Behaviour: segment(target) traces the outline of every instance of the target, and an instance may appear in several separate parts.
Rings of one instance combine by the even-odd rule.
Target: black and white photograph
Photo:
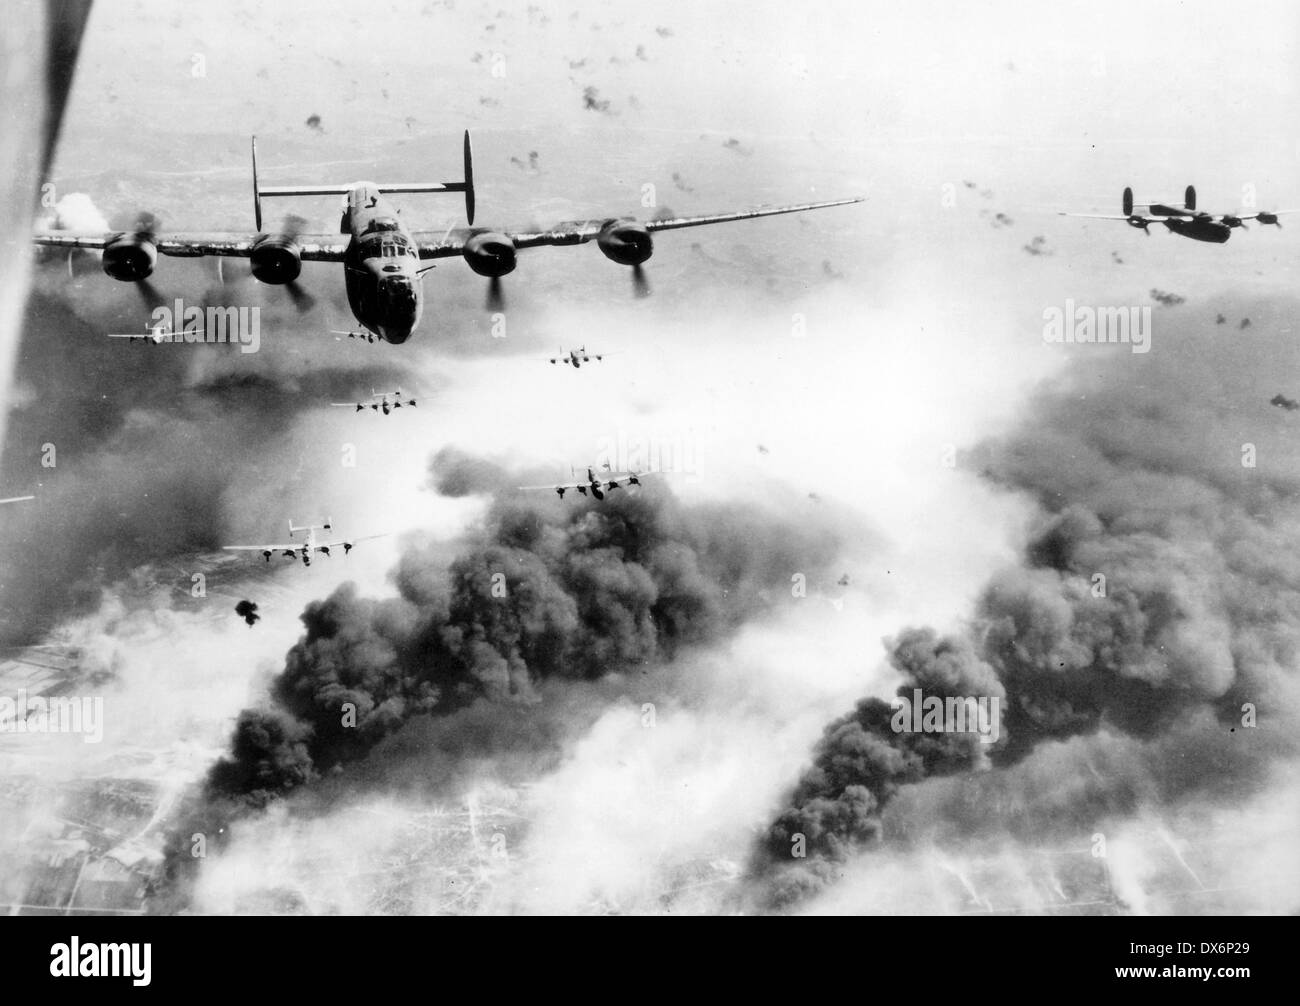
[[[393,0],[24,0],[4,6],[0,387],[0,913],[65,920],[41,973],[146,977],[138,955],[115,958],[69,926],[96,917],[183,933],[185,917],[694,916],[1145,917],[1149,939],[1120,945],[1099,970],[1202,981],[1250,979],[1250,954],[1231,918],[1300,913],[1300,8],[1283,0],[1065,4],[736,0]]]

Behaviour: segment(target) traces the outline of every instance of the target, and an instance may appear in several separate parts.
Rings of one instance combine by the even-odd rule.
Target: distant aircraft
[[[27,501],[35,499],[33,495],[28,495],[24,496],[2,499],[0,499],[0,504],[15,503],[13,502]]]
[[[120,338],[132,341],[141,340],[146,340],[154,344],[169,343],[183,340],[187,334],[200,335],[204,332],[201,327],[193,329],[183,329],[179,334],[170,327],[160,322],[151,325],[146,323],[143,333],[107,333],[109,338]]]
[[[566,354],[561,347],[559,355],[548,358],[551,364],[567,364],[578,370],[582,363],[587,363],[594,359],[599,363],[607,354],[587,353],[585,345],[576,349],[570,349]]]
[[[317,539],[316,531],[330,531],[332,522],[327,518],[323,524],[311,524],[297,527],[289,520],[289,534],[291,538],[298,532],[306,531],[306,537],[303,541],[283,544],[222,546],[224,550],[245,551],[260,551],[268,563],[275,552],[279,551],[288,559],[300,558],[305,566],[311,565],[311,552],[317,552],[329,557],[331,548],[342,547],[346,556],[357,542],[382,537],[384,535],[371,535],[358,538],[323,541]]]
[[[336,330],[330,330],[330,333],[336,336],[346,336],[353,339],[359,339],[370,343],[374,343],[376,338],[373,333],[366,331]],[[341,341],[341,339],[336,339],[336,341]]]
[[[606,492],[619,488],[623,485],[640,485],[640,478],[653,473],[614,472],[606,462],[601,468],[601,475],[597,476],[591,466],[587,468],[587,480],[561,484],[533,486],[522,486],[517,488],[524,491],[545,490],[554,490],[562,500],[565,492],[575,488],[582,496],[589,494],[597,500],[604,500]]]
[[[1181,204],[1156,203],[1152,204],[1134,204],[1132,188],[1125,188],[1122,197],[1122,215],[1071,213],[1063,212],[1059,215],[1084,218],[1124,220],[1131,226],[1142,230],[1149,236],[1149,226],[1153,223],[1162,223],[1173,233],[1195,240],[1216,243],[1228,242],[1233,228],[1247,229],[1244,221],[1253,220],[1282,227],[1278,216],[1297,210],[1214,215],[1196,208],[1196,194],[1194,186],[1188,185],[1185,191],[1185,201]],[[1138,208],[1146,209],[1146,214],[1134,211]]]
[[[607,259],[632,267],[635,287],[643,293],[646,283],[640,266],[653,254],[653,232],[845,205],[862,201],[861,197],[709,215],[644,221],[615,217],[565,222],[548,229],[503,231],[474,226],[475,200],[470,139],[466,130],[463,145],[464,181],[439,183],[358,183],[264,187],[258,183],[255,137],[252,146],[255,233],[157,233],[155,219],[143,214],[131,230],[92,234],[49,231],[36,233],[34,240],[39,245],[101,250],[103,271],[118,281],[143,283],[154,271],[158,254],[183,257],[219,256],[249,258],[252,274],[259,282],[284,286],[300,305],[309,303],[309,296],[296,285],[304,261],[342,262],[349,305],[358,323],[379,338],[395,345],[406,341],[418,325],[423,309],[422,278],[436,259],[461,255],[474,272],[489,279],[488,308],[499,310],[502,302],[500,278],[515,269],[517,250],[541,246],[582,244],[594,239]],[[386,196],[393,193],[440,193],[464,192],[468,227],[434,231],[408,231]],[[339,234],[303,234],[304,219],[290,215],[277,231],[263,231],[261,202],[264,197],[343,195]]]
[[[1294,399],[1288,398],[1279,393],[1270,400],[1270,404],[1276,406],[1280,407],[1288,411],[1294,411],[1300,408],[1300,403]]]
[[[350,408],[355,405],[355,411],[360,412],[367,408],[388,415],[391,409],[401,408],[404,404],[410,407],[416,407],[416,400],[408,395],[403,402],[403,393],[399,387],[392,392],[379,392],[372,389],[371,402],[345,403],[330,403],[334,407],[343,407]]]

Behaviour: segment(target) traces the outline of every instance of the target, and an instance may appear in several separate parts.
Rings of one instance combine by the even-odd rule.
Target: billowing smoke
[[[87,194],[78,192],[64,194],[52,208],[52,212],[38,220],[38,229],[59,229],[85,233],[96,233],[109,230],[109,222]],[[50,255],[57,254],[51,250]]]
[[[1175,806],[1183,799],[1242,799],[1266,783],[1271,763],[1295,757],[1296,657],[1300,650],[1300,570],[1291,547],[1300,525],[1290,504],[1300,481],[1300,452],[1256,391],[1284,350],[1281,343],[1244,352],[1192,331],[1147,365],[1113,356],[1104,367],[1081,368],[1036,399],[1020,432],[982,445],[963,460],[1000,486],[1033,496],[1042,511],[1019,564],[993,574],[965,631],[944,638],[928,629],[909,629],[886,643],[890,664],[904,679],[897,694],[999,698],[1002,712],[998,742],[985,745],[977,733],[900,731],[891,703],[872,696],[827,727],[804,774],[761,842],[754,861],[766,905],[790,905],[844,873],[845,862],[868,847],[884,855],[892,839],[904,845],[922,804],[930,815],[925,829],[967,834],[1003,829],[1041,837],[1053,832],[1085,833],[1108,816],[1146,805]],[[971,785],[923,789],[891,826],[891,803],[910,785],[960,774]],[[1014,814],[992,811],[1010,795]]]
[[[261,348],[251,355],[232,344],[162,344],[107,338],[107,333],[143,333],[150,309],[133,284],[116,282],[101,273],[94,255],[81,253],[68,264],[60,253],[38,269],[25,315],[2,462],[5,479],[0,495],[36,494],[40,506],[9,517],[0,527],[0,642],[29,644],[66,618],[93,611],[108,587],[138,566],[214,548],[229,534],[230,495],[264,482],[255,469],[302,471],[302,449],[291,434],[295,418],[375,386],[390,386],[410,376],[399,360],[362,352],[372,347],[321,345],[322,332],[277,294],[229,272],[230,284],[211,288],[202,303],[251,304],[260,311]],[[167,258],[151,281],[169,306],[184,292],[204,288],[203,266]],[[71,193],[59,201],[50,224],[96,232],[106,227],[104,216],[85,195]],[[299,351],[302,344],[314,346],[310,358]]]
[[[685,507],[662,485],[650,480],[641,489],[614,494],[604,503],[535,502],[510,495],[496,500],[480,529],[448,567],[435,549],[415,548],[405,553],[395,573],[398,597],[377,600],[362,597],[349,582],[302,614],[305,630],[274,686],[275,712],[251,712],[240,725],[230,763],[219,765],[212,776],[213,789],[226,795],[288,791],[305,780],[300,750],[310,752],[310,764],[321,772],[355,759],[417,715],[452,712],[481,699],[529,704],[538,701],[538,684],[547,680],[590,681],[671,660],[682,646],[708,642],[740,624],[788,584],[788,570],[801,564],[819,568],[835,553],[835,538],[741,506]]]
[[[502,466],[449,445],[438,451],[430,461],[430,484],[439,494],[455,498],[492,491],[506,484],[506,471]]]
[[[800,838],[820,854],[819,859],[841,860],[859,846],[880,839],[882,808],[904,784],[917,782],[932,775],[966,771],[984,763],[983,744],[977,732],[896,732],[896,710],[888,701],[867,697],[850,713],[829,725],[814,754],[814,766],[804,774],[791,799],[791,805],[768,830],[766,852],[774,862],[790,856],[793,843]],[[973,697],[1002,700],[1006,695],[991,666],[979,657],[967,639],[938,638],[932,630],[910,630],[890,644],[891,662],[906,678],[897,695],[910,701],[918,688],[924,696],[946,700]]]
[[[780,597],[789,597],[789,570],[799,567],[818,575],[843,544],[827,526],[736,504],[685,505],[653,477],[637,489],[613,493],[603,502],[501,495],[452,558],[436,545],[408,548],[394,572],[397,597],[364,598],[350,582],[305,608],[303,633],[271,688],[269,706],[245,710],[236,725],[230,753],[212,768],[206,788],[176,833],[219,832],[227,821],[311,784],[347,785],[347,767],[359,763],[351,781],[373,774],[379,784],[395,783],[378,764],[401,766],[418,757],[421,775],[447,779],[490,757],[497,775],[524,751],[531,773],[556,753],[558,742],[593,721],[608,699],[603,681],[634,676],[668,665],[684,649],[717,641]],[[458,452],[442,452],[433,469],[477,470],[483,463]],[[179,871],[193,866],[179,837],[171,852]]]

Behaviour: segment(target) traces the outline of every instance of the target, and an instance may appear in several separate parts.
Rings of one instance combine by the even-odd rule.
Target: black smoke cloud
[[[150,314],[135,289],[102,275],[91,256],[75,262],[71,277],[63,261],[40,266],[25,315],[14,384],[16,404],[10,415],[2,456],[5,485],[37,494],[39,505],[0,524],[0,640],[10,645],[36,642],[63,619],[95,611],[104,590],[137,567],[219,546],[226,520],[223,498],[236,478],[253,464],[275,464],[286,449],[285,430],[299,414],[377,387],[409,382],[405,369],[364,352],[303,355],[299,345],[318,346],[323,335],[272,291],[261,290],[251,281],[234,282],[226,295],[210,289],[203,303],[232,298],[267,298],[261,314],[261,352],[244,355],[237,345],[168,345],[106,338],[106,332],[139,332]],[[169,299],[201,290],[208,281],[201,266],[165,260],[155,283]]]
[[[1104,367],[1080,367],[1036,399],[1019,433],[977,447],[964,461],[994,483],[1037,500],[1041,514],[1020,562],[991,576],[966,630],[945,638],[928,629],[909,629],[886,643],[890,663],[904,678],[898,694],[1004,696],[1001,737],[984,760],[973,735],[894,733],[889,703],[870,697],[827,727],[806,770],[759,845],[753,865],[767,906],[790,905],[832,881],[848,858],[889,838],[890,804],[903,792],[931,792],[929,835],[1019,828],[1024,835],[1093,827],[1108,814],[1131,812],[1144,801],[1168,806],[1193,795],[1221,800],[1241,799],[1264,783],[1272,763],[1295,757],[1296,654],[1300,652],[1300,569],[1291,546],[1300,527],[1291,504],[1300,485],[1300,455],[1260,404],[1258,389],[1281,366],[1294,366],[1295,351],[1279,335],[1265,345],[1246,347],[1215,343],[1211,330],[1183,332],[1147,363],[1112,356]],[[792,861],[792,838],[805,835],[808,860]],[[1259,721],[1253,730],[1243,722],[1252,708]],[[1288,304],[1272,313],[1279,321],[1295,308]],[[1014,815],[987,811],[1010,803]],[[929,791],[912,786],[933,779]]]
[[[683,506],[666,488],[650,480],[638,490],[615,494],[605,501],[535,501],[514,495],[496,499],[483,524],[448,565],[435,547],[408,549],[394,573],[399,596],[380,600],[360,596],[351,583],[307,607],[302,617],[306,633],[290,651],[273,691],[275,716],[286,714],[302,725],[313,764],[323,772],[358,758],[413,717],[455,711],[482,699],[502,703],[536,703],[540,684],[547,681],[593,682],[609,674],[627,674],[672,660],[682,647],[716,640],[788,589],[790,569],[821,569],[836,551],[836,539],[814,524],[797,524],[744,506]],[[265,772],[219,768],[211,780],[218,794],[240,796],[242,781],[255,780],[258,790],[288,791],[302,781],[295,761],[285,778],[268,780]],[[268,731],[272,751],[236,750],[232,759],[276,765],[281,734]]]
[[[880,838],[880,811],[902,786],[935,775],[967,770],[983,762],[982,745],[973,733],[895,733],[890,724],[896,712],[888,701],[867,697],[849,714],[829,724],[814,754],[814,766],[804,774],[790,801],[791,805],[768,830],[766,852],[775,862],[790,855],[794,837],[801,834],[824,858],[842,859],[857,846]],[[889,645],[891,664],[905,676],[897,694],[910,699],[914,689],[939,698],[974,696],[1005,698],[1005,693],[989,664],[981,660],[968,640],[937,637],[933,630],[909,630]]]
[[[822,577],[843,542],[818,510],[780,514],[745,504],[684,505],[659,481],[648,479],[639,489],[614,494],[602,502],[501,494],[449,559],[445,546],[416,545],[406,550],[393,574],[398,596],[373,600],[348,583],[303,611],[304,634],[289,652],[264,707],[246,710],[240,717],[229,754],[217,763],[176,830],[170,853],[172,883],[160,911],[177,907],[197,865],[187,856],[183,838],[195,831],[218,835],[229,822],[290,794],[301,808],[353,790],[450,784],[477,765],[490,764],[497,775],[532,775],[555,761],[563,739],[571,739],[630,683],[669,665],[686,648],[710,644],[788,595],[791,569]],[[444,450],[431,466],[435,473],[478,468],[469,455]],[[512,486],[521,476],[509,471],[502,480]]]
[[[503,466],[483,458],[471,454],[453,446],[448,446],[441,449],[434,455],[429,464],[430,484],[440,495],[456,498],[477,494],[490,493],[501,489],[507,485],[507,472]]]

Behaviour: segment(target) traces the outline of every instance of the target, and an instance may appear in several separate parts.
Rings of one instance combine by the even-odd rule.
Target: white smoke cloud
[[[82,192],[71,192],[60,197],[54,205],[51,212],[38,219],[37,224],[38,229],[66,230],[80,233],[93,234],[108,231],[110,227],[108,219],[95,204],[90,195]]]

